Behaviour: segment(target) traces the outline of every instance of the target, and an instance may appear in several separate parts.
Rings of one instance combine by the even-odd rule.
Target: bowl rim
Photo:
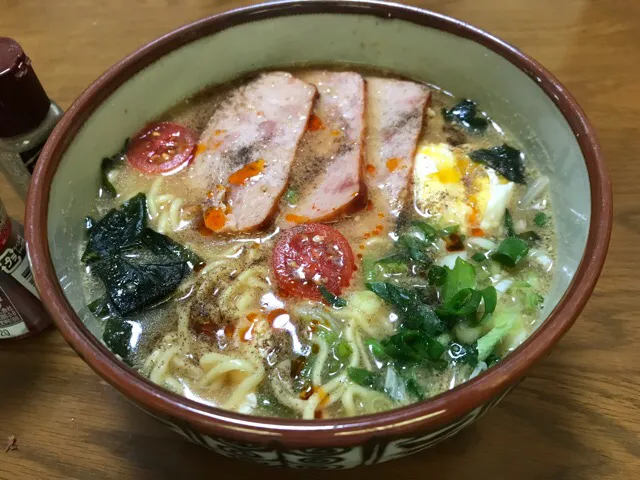
[[[315,448],[359,445],[383,436],[399,438],[437,428],[457,419],[505,392],[525,375],[526,371],[554,345],[573,323],[588,301],[604,264],[612,226],[612,190],[596,135],[583,111],[561,83],[540,64],[514,47],[484,31],[459,20],[416,7],[372,0],[358,1],[341,0],[299,1],[286,0],[240,8],[199,20],[175,30],[146,44],[111,67],[89,86],[70,107],[49,138],[38,161],[28,195],[25,228],[35,280],[43,302],[67,342],[104,379],[147,412],[198,432],[249,444],[265,446],[284,445],[288,448]],[[52,180],[63,155],[84,122],[117,88],[138,72],[171,51],[203,37],[255,20],[319,13],[367,15],[385,19],[397,19],[451,33],[478,43],[498,54],[532,78],[559,109],[572,129],[584,157],[589,178],[591,197],[591,219],[587,241],[581,261],[572,281],[558,304],[536,331],[515,351],[494,367],[478,377],[428,400],[378,414],[327,420],[290,420],[240,414],[205,405],[176,394],[156,385],[116,359],[84,325],[66,298],[57,277],[50,255],[47,230],[49,198]]]

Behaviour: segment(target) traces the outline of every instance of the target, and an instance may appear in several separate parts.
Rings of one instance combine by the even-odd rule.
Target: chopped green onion
[[[347,305],[347,301],[339,297],[330,292],[324,285],[319,285],[319,289],[321,294],[325,301],[331,305],[336,308],[341,308]]]
[[[427,276],[429,283],[433,285],[440,286],[444,284],[447,278],[448,270],[444,267],[436,265],[432,265],[429,269]]]
[[[413,261],[420,264],[431,263],[432,260],[427,251],[430,245],[430,244],[425,241],[420,239],[413,235],[405,234],[401,235],[398,242],[405,252],[408,257]]]
[[[487,260],[487,256],[483,253],[479,252],[475,252],[471,257],[472,260],[478,263],[485,262],[483,261]]]
[[[516,236],[516,232],[515,232],[513,224],[513,220],[510,212],[509,209],[505,209],[504,220],[504,224],[507,236],[510,237]]]
[[[482,318],[480,319],[480,323],[491,316],[496,309],[497,303],[497,292],[494,286],[490,286],[480,291],[484,302],[484,312]]]
[[[344,360],[349,358],[353,352],[352,348],[349,344],[348,342],[343,340],[344,341],[339,342],[335,349],[335,351],[336,355],[339,359]]]
[[[374,339],[367,339],[364,343],[368,346],[370,351],[375,358],[379,360],[385,358],[386,356],[384,349],[379,341]]]
[[[289,205],[295,205],[299,199],[299,193],[296,189],[290,188],[285,192],[284,199]]]
[[[534,218],[534,222],[537,226],[542,227],[543,227],[547,224],[548,220],[548,216],[544,213],[540,212],[536,214]]]
[[[435,239],[438,233],[436,229],[432,226],[425,222],[421,221],[414,221],[410,224],[420,230],[424,235],[426,241],[431,241]]]
[[[517,237],[508,237],[500,243],[496,251],[491,254],[491,258],[502,265],[513,267],[520,263],[520,261],[526,257],[529,249],[527,242]]]

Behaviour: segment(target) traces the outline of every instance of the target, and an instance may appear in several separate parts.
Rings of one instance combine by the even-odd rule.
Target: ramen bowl
[[[427,11],[401,5],[367,1],[277,2],[245,8],[197,21],[148,44],[110,68],[77,99],[52,134],[39,161],[29,193],[26,226],[35,279],[45,305],[66,340],[93,369],[131,401],[181,435],[224,456],[276,466],[330,468],[345,468],[378,463],[418,452],[459,432],[497,404],[558,341],[582,311],[595,285],[604,262],[611,229],[612,208],[611,191],[598,143],[585,115],[565,88],[541,65],[508,44],[468,24]],[[549,189],[557,231],[557,266],[543,312],[546,319],[522,345],[487,372],[449,391],[425,401],[378,414],[328,420],[302,421],[244,415],[200,404],[159,387],[117,359],[101,342],[99,325],[87,308],[81,279],[82,267],[77,253],[85,237],[83,221],[98,189],[101,159],[118,150],[122,139],[181,100],[210,85],[222,83],[256,70],[298,64],[333,64],[353,64],[387,70],[412,79],[442,85],[458,96],[478,100],[499,124],[508,125],[535,161],[539,170],[550,179]]]

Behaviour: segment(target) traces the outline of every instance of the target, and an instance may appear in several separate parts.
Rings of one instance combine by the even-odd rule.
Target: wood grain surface
[[[640,269],[640,56],[640,0],[424,0],[413,3],[467,21],[506,39],[537,59],[559,77],[583,106],[599,133],[615,193],[615,222],[609,256],[600,282],[584,313],[559,345],[505,401],[470,429],[423,454],[357,472],[373,479],[640,479],[640,299],[638,292]],[[6,453],[0,448],[0,479],[120,479],[233,478],[238,480],[268,477],[346,480],[357,473],[336,473],[280,471],[223,459],[180,438],[147,416],[105,384],[67,345],[54,329],[36,338],[11,345],[0,344],[0,447],[14,434],[17,448]],[[250,2],[235,0],[46,0],[0,0],[0,34],[15,37],[23,44],[49,94],[65,108],[94,79],[114,62],[148,41],[182,24]],[[0,178],[0,194],[13,217],[22,218],[23,205]]]

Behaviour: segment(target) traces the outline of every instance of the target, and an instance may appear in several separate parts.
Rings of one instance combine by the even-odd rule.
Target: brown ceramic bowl
[[[271,465],[341,468],[393,459],[419,451],[458,432],[496,404],[567,331],[587,302],[603,265],[610,235],[612,212],[611,190],[596,137],[582,110],[562,85],[538,63],[506,43],[470,25],[434,13],[402,5],[363,1],[320,1],[265,4],[233,11],[193,23],[155,40],[110,68],[77,99],[51,136],[40,159],[29,194],[26,227],[36,282],[45,304],[66,340],[97,373],[134,403],[187,438],[228,457],[247,459]],[[551,292],[546,300],[546,320],[518,349],[481,376],[427,401],[380,414],[333,420],[304,421],[248,416],[202,405],[160,388],[116,359],[98,339],[100,327],[86,309],[77,252],[83,239],[82,221],[97,192],[100,159],[119,148],[121,140],[170,106],[210,84],[219,83],[260,68],[302,63],[323,64],[334,62],[357,63],[394,71],[411,78],[440,85],[460,96],[476,99],[501,125],[506,125],[521,139],[540,170],[551,178],[550,190],[558,232],[557,266]]]

